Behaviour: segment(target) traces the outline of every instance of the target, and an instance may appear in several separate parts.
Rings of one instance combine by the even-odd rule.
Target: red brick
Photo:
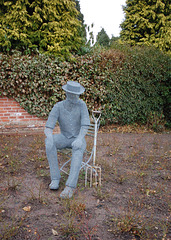
[[[32,118],[31,121],[38,121],[38,119],[36,118]]]
[[[28,121],[29,123],[29,120],[27,119],[22,119],[22,121]]]
[[[17,116],[17,119],[24,119],[24,116]]]
[[[9,119],[16,119],[17,120],[16,116],[10,116]]]
[[[2,120],[8,120],[10,118],[2,116],[1,119]]]
[[[13,108],[10,110],[8,111],[15,112],[20,112],[20,109],[14,108]]]
[[[0,106],[8,105],[8,102],[0,102]]]
[[[21,109],[21,107],[16,105],[8,105],[8,107],[19,109]]]
[[[19,111],[12,109],[14,110],[10,110],[7,112],[12,114],[13,113],[17,113]]]
[[[7,110],[11,110],[11,107],[5,107],[2,109]],[[1,107],[0,110],[1,112]]]
[[[12,112],[16,113],[20,113],[19,109],[12,109],[7,112],[11,112],[12,114]]]
[[[23,109],[20,109],[20,112],[22,113],[26,113],[28,112]]]
[[[7,111],[0,111],[0,113],[7,113]]]
[[[10,105],[12,104],[8,105],[8,106],[13,108],[17,108],[21,109],[21,107],[17,105]]]
[[[27,116],[31,117],[31,115],[29,113],[25,112],[24,113],[23,111],[22,116]]]
[[[25,119],[29,119],[33,118],[29,115],[30,116],[24,116]]]
[[[18,103],[14,102],[6,102],[7,105],[12,106],[20,106]]]
[[[2,119],[1,122],[9,122],[9,119]]]

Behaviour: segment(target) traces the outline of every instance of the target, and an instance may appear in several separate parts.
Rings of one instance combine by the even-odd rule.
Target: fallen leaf
[[[27,206],[23,208],[24,211],[29,212],[31,211],[31,206]]]
[[[52,229],[52,232],[55,237],[56,235],[57,237],[58,233],[56,230]]]

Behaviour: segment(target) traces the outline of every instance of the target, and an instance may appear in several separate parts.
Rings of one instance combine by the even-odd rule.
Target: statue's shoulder
[[[85,102],[81,99],[80,98],[79,105],[80,103],[80,108],[84,109],[88,107],[87,106]]]
[[[60,110],[63,104],[62,105],[62,100],[61,102],[57,102],[53,107],[51,111],[51,114],[55,114],[56,116],[57,112],[58,114]]]
[[[86,105],[84,101],[81,99],[79,99],[79,103],[81,107],[82,106]]]
[[[61,108],[59,107],[63,106],[63,102],[65,101],[59,101],[61,102],[57,102],[54,106],[54,108]]]

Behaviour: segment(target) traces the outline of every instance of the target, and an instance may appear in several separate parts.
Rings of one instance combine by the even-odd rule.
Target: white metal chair
[[[90,187],[94,186],[101,186],[101,167],[96,165],[96,153],[97,139],[97,135],[100,124],[101,111],[92,111],[92,116],[90,125],[88,130],[86,136],[92,138],[93,142],[91,149],[92,150],[86,149],[86,150],[84,154],[83,160],[82,162],[81,169],[85,170],[85,186],[87,186],[89,181],[89,183]],[[68,175],[68,172],[64,169],[71,160],[71,149],[69,148],[64,148],[66,149],[59,150],[57,151],[64,154],[68,156],[69,158],[69,160],[67,161],[61,166],[60,171],[61,171]]]

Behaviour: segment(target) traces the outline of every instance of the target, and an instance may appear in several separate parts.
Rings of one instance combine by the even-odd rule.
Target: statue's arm
[[[46,136],[47,137],[48,137],[52,135],[53,135],[53,129],[46,127],[45,128],[44,132]]]
[[[72,148],[77,149],[81,148],[83,139],[85,136],[88,130],[88,126],[82,126],[80,130],[79,134],[75,140],[72,144]]]
[[[72,147],[75,148],[81,148],[82,143],[83,139],[85,136],[88,130],[90,123],[89,115],[87,107],[85,103],[83,102],[82,101],[81,110],[81,126],[80,131],[75,141],[72,143]]]
[[[89,126],[82,126],[80,130],[79,135],[77,137],[78,139],[83,140],[83,139],[87,133]]]
[[[44,132],[47,138],[48,137],[49,137],[53,135],[53,130],[55,127],[56,123],[58,119],[59,113],[59,107],[57,103],[52,109],[49,115],[48,119],[46,123]]]

